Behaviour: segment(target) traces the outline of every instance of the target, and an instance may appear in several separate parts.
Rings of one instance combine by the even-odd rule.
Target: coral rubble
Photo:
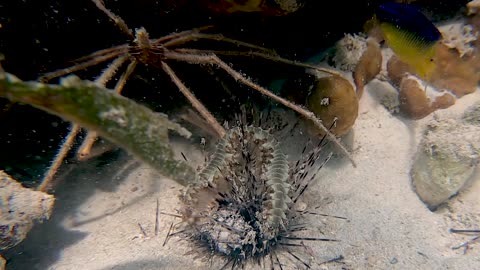
[[[36,221],[42,221],[49,218],[51,214],[55,200],[52,195],[22,187],[20,183],[16,181],[4,172],[0,170],[0,250],[11,248],[24,240],[27,234],[33,226]]]
[[[471,119],[478,117],[478,104],[465,113],[462,120],[452,119],[432,120],[429,124],[428,128],[421,142],[414,160],[411,171],[412,183],[416,192],[420,198],[429,208],[433,210],[459,192],[475,173],[475,169],[480,160],[480,140],[478,136],[480,133],[480,126],[471,124]]]
[[[367,48],[367,43],[366,38],[361,35],[353,34],[355,35],[347,34],[343,38],[336,43],[335,48],[335,54],[333,58],[334,66],[339,69],[346,71],[353,72],[359,61],[362,56]]]

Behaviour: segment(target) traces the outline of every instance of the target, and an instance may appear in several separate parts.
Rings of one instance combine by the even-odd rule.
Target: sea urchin
[[[311,266],[292,251],[292,247],[305,247],[303,241],[337,241],[333,239],[297,236],[296,233],[307,230],[307,225],[302,217],[313,212],[298,209],[298,200],[315,177],[317,172],[312,172],[324,141],[306,155],[305,147],[303,158],[290,166],[285,154],[281,152],[279,144],[269,132],[259,127],[240,125],[229,130],[224,138],[217,144],[216,151],[207,164],[200,172],[197,184],[191,186],[180,196],[183,206],[181,210],[183,228],[178,230],[176,234],[181,234],[201,247],[199,255],[210,258],[222,257],[226,260],[222,269],[231,266],[231,268],[244,267],[251,262],[262,264],[266,267],[284,269],[278,255],[283,254],[292,258],[308,269]],[[330,154],[323,163],[318,166],[318,171],[332,155]]]

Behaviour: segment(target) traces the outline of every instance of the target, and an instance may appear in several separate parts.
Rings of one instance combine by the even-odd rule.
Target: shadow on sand
[[[78,164],[69,165],[67,169],[68,172],[61,176],[60,183],[55,191],[56,202],[52,217],[47,221],[42,224],[37,224],[29,233],[25,241],[13,248],[5,252],[4,256],[7,260],[7,267],[9,270],[40,269],[49,269],[49,266],[61,258],[64,249],[80,241],[87,236],[88,233],[64,228],[63,224],[66,218],[75,215],[81,205],[93,195],[97,189],[107,192],[114,192],[133,170],[140,166],[140,163],[135,161],[124,152],[120,150],[116,150],[91,160]],[[126,266],[118,269],[144,269]],[[103,218],[110,213],[96,217],[96,220]]]

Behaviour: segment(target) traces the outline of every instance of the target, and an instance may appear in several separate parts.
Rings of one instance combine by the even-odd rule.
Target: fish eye
[[[434,59],[432,58],[430,58],[430,62],[434,62]]]

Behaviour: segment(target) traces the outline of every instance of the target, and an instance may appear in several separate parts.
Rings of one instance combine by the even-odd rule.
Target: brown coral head
[[[414,77],[404,77],[401,82],[400,87],[399,97],[400,103],[400,109],[403,114],[412,119],[420,119],[425,117],[431,113],[439,109],[444,109],[449,107],[455,103],[455,99],[453,95],[446,93],[442,95],[434,97],[429,97],[425,91]]]
[[[337,76],[330,76],[317,79],[307,99],[306,106],[322,121],[324,125],[328,127],[332,125],[336,122],[334,127],[332,129],[332,133],[338,136],[345,135],[352,127],[358,115],[358,98],[352,85],[349,81],[344,78]],[[322,136],[324,135],[322,131],[316,129],[313,124],[309,122],[308,125],[309,131],[314,134]]]
[[[395,55],[394,55],[388,60],[387,64],[387,68],[388,76],[393,84],[399,87],[401,83],[403,78],[409,74],[413,74],[413,71],[410,66],[402,61]]]
[[[450,48],[443,44],[440,44],[437,48],[435,60],[437,67],[434,73],[432,74],[431,83],[439,89],[447,89],[453,92],[457,97],[461,97],[465,95],[476,91],[478,83],[480,79],[480,61],[476,55],[474,54],[461,57],[458,51]]]

